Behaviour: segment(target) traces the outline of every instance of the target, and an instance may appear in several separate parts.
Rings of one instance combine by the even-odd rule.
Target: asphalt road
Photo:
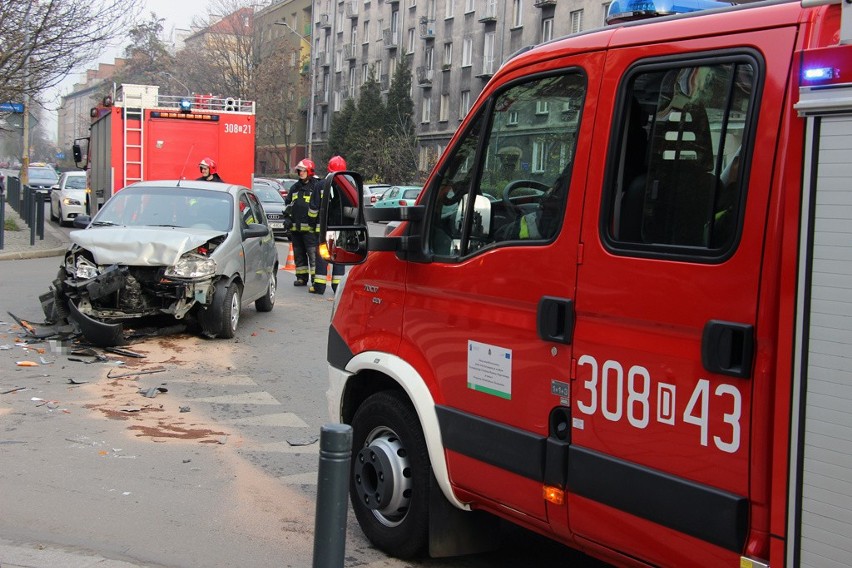
[[[50,344],[29,338],[11,314],[30,323],[37,334],[46,331],[38,298],[55,275],[62,257],[0,262],[0,510],[0,541],[80,551],[141,566],[185,568],[311,566],[320,426],[329,423],[325,345],[332,297],[317,297],[291,285],[292,275],[282,270],[276,308],[268,315],[245,306],[237,336],[231,340],[209,340],[185,333],[142,337],[126,347],[144,359],[107,353],[108,361],[69,353],[76,346],[69,342]],[[605,566],[525,531],[509,530],[500,551],[467,557],[406,562],[386,557],[366,540],[349,511],[345,566],[398,567],[596,567]],[[288,251],[288,243],[278,243],[282,266]]]

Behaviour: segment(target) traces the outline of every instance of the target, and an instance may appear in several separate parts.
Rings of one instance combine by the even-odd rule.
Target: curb
[[[41,249],[6,252],[0,251],[0,261],[7,260],[18,260],[61,256],[67,251],[67,246],[63,246],[49,249]]]

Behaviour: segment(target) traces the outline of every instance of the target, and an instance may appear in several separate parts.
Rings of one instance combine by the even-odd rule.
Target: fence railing
[[[44,205],[50,199],[48,190],[35,190],[26,185],[22,186],[19,178],[7,176],[5,180],[5,189],[0,196],[0,251],[5,248],[5,206],[7,202],[29,227],[30,235],[30,247],[35,245],[36,235],[40,241],[44,239],[45,220]]]

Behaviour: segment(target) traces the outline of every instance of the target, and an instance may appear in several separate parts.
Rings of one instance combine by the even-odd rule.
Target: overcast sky
[[[142,22],[147,20],[153,11],[159,18],[164,18],[164,33],[168,33],[174,28],[189,28],[194,17],[206,19],[208,0],[143,0]],[[76,83],[80,82],[87,69],[97,68],[98,63],[111,63],[123,54],[125,45],[121,44],[105,49],[100,59],[68,75],[52,93],[48,96],[46,101],[50,116],[51,124],[45,127],[49,138],[56,140],[56,110],[61,102],[61,96],[68,94]]]

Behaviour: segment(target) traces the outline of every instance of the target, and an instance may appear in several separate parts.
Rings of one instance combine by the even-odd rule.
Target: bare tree
[[[304,141],[297,139],[298,125],[304,121],[304,112],[310,89],[310,78],[308,72],[302,72],[303,66],[299,60],[299,49],[282,37],[263,47],[264,54],[255,71],[254,96],[257,103],[258,145],[258,157],[274,163],[273,168],[282,171],[291,171],[290,157],[294,148]]]
[[[104,0],[93,2],[89,0],[25,0],[21,2],[1,1],[0,7],[0,101],[21,101],[25,95],[35,98],[45,90],[57,85],[72,71],[94,60],[130,26],[139,13],[140,0]]]

